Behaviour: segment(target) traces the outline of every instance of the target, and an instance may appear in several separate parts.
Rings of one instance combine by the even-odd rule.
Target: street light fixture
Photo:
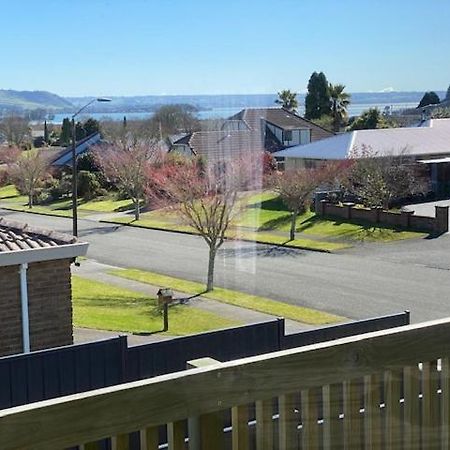
[[[72,214],[73,236],[78,237],[77,214],[77,186],[76,147],[76,135],[75,120],[76,116],[93,103],[96,102],[110,102],[112,99],[104,98],[95,98],[82,107],[75,113],[72,116]]]

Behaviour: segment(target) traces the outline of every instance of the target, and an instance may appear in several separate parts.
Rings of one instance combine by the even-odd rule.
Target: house
[[[180,153],[187,156],[201,156],[209,160],[217,160],[246,155],[250,152],[259,152],[268,151],[272,153],[296,145],[305,145],[334,135],[335,134],[297,115],[282,108],[248,108],[223,121],[217,130],[200,131],[191,133],[173,142],[171,151]]]
[[[86,254],[88,243],[79,242],[75,237],[33,227],[28,225],[0,218],[0,356],[66,345],[73,344],[72,327],[71,280],[70,267],[75,258]]]
[[[422,123],[418,126],[412,127],[383,129],[361,130],[344,133],[303,146],[295,146],[278,152],[274,155],[277,160],[284,163],[285,168],[294,168],[311,167],[324,160],[342,160],[362,156],[363,149],[370,149],[377,157],[390,156],[399,156],[406,157],[409,162],[420,164],[426,169],[430,178],[432,191],[436,193],[443,193],[450,189],[450,119],[432,119]]]

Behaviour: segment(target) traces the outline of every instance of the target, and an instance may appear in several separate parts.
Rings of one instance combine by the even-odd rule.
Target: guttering
[[[21,307],[22,334],[23,350],[24,353],[30,353],[30,343],[29,320],[28,297],[27,279],[27,275],[28,263],[22,263],[19,270],[20,278],[20,285]]]
[[[14,251],[0,252],[0,267],[5,266],[18,265],[52,260],[74,258],[86,255],[89,243],[75,243],[73,244],[68,244],[51,247],[39,248]]]

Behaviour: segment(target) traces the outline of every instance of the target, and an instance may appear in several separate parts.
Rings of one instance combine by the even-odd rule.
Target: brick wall
[[[29,264],[27,276],[28,284],[30,340],[31,350],[36,350],[71,344],[73,343],[72,328],[72,312],[70,266],[71,260],[66,259]],[[19,266],[0,267],[0,356],[23,352],[22,334]]]
[[[348,203],[341,205],[332,204],[323,200],[316,202],[316,214],[323,216],[335,217],[354,221],[402,228],[420,231],[424,231],[436,234],[440,234],[448,232],[449,228],[449,207],[435,206],[435,217],[417,216],[410,212],[403,211],[398,213],[380,209],[360,208],[354,207],[354,204]]]

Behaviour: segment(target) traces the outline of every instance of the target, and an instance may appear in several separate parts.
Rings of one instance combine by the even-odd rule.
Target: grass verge
[[[77,276],[72,276],[73,292],[74,325],[79,327],[136,333],[149,332],[157,332],[162,330],[162,317],[156,306],[156,300],[140,293],[84,278]],[[232,321],[206,311],[186,305],[170,306],[169,313],[169,330],[166,334],[177,335],[186,335],[239,325],[237,321]]]
[[[108,272],[113,275],[153,285],[169,287],[176,291],[193,295],[202,294],[202,297],[257,311],[275,316],[279,316],[301,322],[316,325],[330,324],[340,322],[345,320],[344,318],[324,312],[304,307],[293,305],[254,295],[223,288],[214,288],[213,292],[204,293],[204,285],[200,283],[136,269],[114,269]]]

